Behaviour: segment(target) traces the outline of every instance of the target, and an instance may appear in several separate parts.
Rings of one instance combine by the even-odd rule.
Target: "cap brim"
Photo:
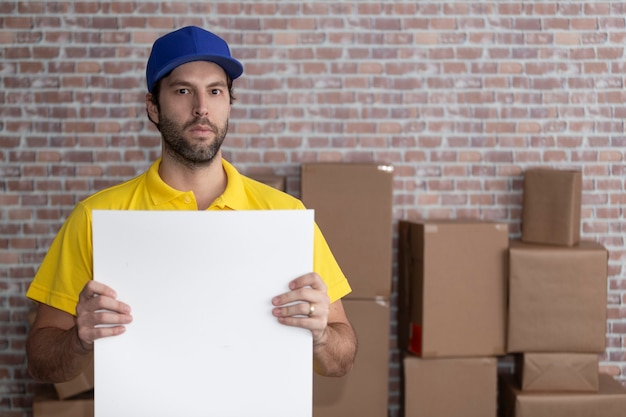
[[[238,78],[243,72],[243,66],[240,62],[233,58],[227,58],[222,56],[195,54],[180,57],[161,69],[156,75],[152,84],[149,88],[150,93],[156,83],[170,72],[174,70],[177,67],[186,63],[197,61],[203,61],[212,62],[220,66],[232,80]]]

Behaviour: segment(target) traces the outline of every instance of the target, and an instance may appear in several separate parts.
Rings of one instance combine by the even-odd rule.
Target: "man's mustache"
[[[202,125],[203,126],[208,126],[214,133],[218,131],[218,130],[217,126],[208,119],[206,118],[195,118],[195,119],[189,122],[184,125],[184,129],[190,128],[196,126]]]

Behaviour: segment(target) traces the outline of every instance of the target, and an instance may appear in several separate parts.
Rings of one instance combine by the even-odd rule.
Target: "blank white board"
[[[133,321],[123,335],[95,340],[95,417],[245,416],[306,417],[312,416],[312,336],[308,330],[280,325],[271,313],[273,297],[288,290],[288,281],[313,270],[313,210],[276,211],[93,211],[94,279],[110,286],[117,292],[118,298],[131,306]]]

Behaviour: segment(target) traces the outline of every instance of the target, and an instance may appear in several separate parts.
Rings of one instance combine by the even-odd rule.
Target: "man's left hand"
[[[280,323],[290,326],[300,327],[308,329],[312,332],[314,345],[323,343],[324,337],[328,322],[330,300],[327,294],[327,288],[325,283],[317,273],[312,272],[299,277],[289,283],[290,291],[277,296],[273,298],[272,303],[275,307],[272,311],[273,315],[278,318]]]

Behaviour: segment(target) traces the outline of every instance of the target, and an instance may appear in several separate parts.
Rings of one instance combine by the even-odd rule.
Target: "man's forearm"
[[[88,362],[93,351],[85,348],[80,341],[75,327],[65,330],[53,327],[34,329],[28,337],[26,348],[28,359],[28,368],[31,375],[37,380],[54,383],[64,382],[72,379],[82,372]]]
[[[344,323],[330,323],[326,329],[323,340],[313,346],[315,372],[321,375],[328,376],[339,377],[348,373],[353,365],[357,349],[357,339],[354,330],[348,325]]]

